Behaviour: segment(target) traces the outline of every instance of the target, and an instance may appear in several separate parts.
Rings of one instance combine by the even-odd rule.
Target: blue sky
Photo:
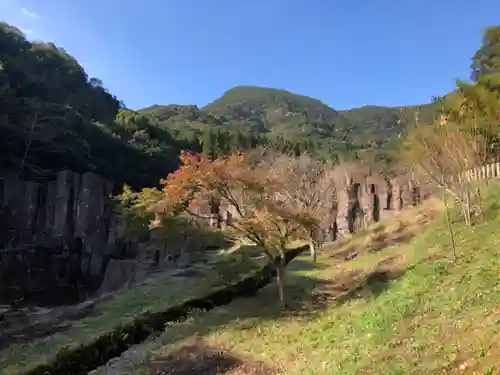
[[[206,104],[235,85],[255,85],[280,88],[315,97],[337,109],[345,109],[365,105],[398,105],[428,102],[433,95],[441,95],[452,89],[457,78],[468,78],[471,58],[480,43],[482,28],[499,23],[500,0],[320,0],[9,0],[0,0],[0,18],[24,30],[30,38],[52,41],[65,48],[78,59],[90,75],[102,79],[106,87],[129,107],[135,109],[154,104]]]

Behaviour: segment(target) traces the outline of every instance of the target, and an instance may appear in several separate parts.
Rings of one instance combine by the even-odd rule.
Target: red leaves
[[[229,209],[234,213],[230,228],[241,236],[246,237],[269,250],[281,250],[291,238],[294,233],[311,225],[313,219],[301,212],[297,211],[296,202],[289,200],[283,193],[284,187],[291,182],[285,179],[290,176],[286,173],[278,173],[261,163],[244,154],[236,154],[211,160],[203,156],[188,152],[182,152],[180,157],[182,166],[163,181],[162,202],[156,206],[161,208],[161,214],[169,215],[187,212],[193,215],[206,217],[209,213],[209,203],[214,197],[221,201],[221,208]]]

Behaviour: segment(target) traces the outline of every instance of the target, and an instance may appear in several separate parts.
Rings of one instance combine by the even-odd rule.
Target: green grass
[[[28,343],[17,343],[0,350],[0,374],[14,374],[42,363],[47,363],[50,359],[55,357],[62,348],[72,348],[83,345],[112,330],[119,325],[134,319],[138,315],[147,310],[152,312],[165,310],[169,307],[181,304],[186,300],[195,297],[201,297],[207,294],[212,290],[243,278],[262,266],[262,261],[252,260],[246,255],[248,248],[239,252],[220,254],[216,263],[211,266],[201,270],[203,276],[198,278],[192,277],[180,277],[172,278],[168,273],[152,282],[117,294],[114,298],[103,301],[98,307],[97,314],[72,323],[72,327],[63,332],[56,333],[42,339],[36,339]]]
[[[343,243],[342,247],[357,246],[361,253],[356,259],[345,262],[334,255],[343,250],[333,246],[325,251],[315,266],[307,258],[300,257],[290,265],[286,288],[292,307],[283,313],[277,306],[275,284],[264,288],[256,298],[237,300],[227,306],[194,317],[182,323],[167,327],[161,337],[144,344],[143,349],[148,351],[150,360],[136,366],[134,374],[145,374],[151,362],[174,352],[195,335],[211,346],[230,353],[248,362],[257,361],[291,375],[298,374],[344,375],[353,374],[499,374],[500,342],[500,213],[497,207],[500,200],[500,190],[493,189],[488,199],[488,222],[477,225],[474,229],[466,228],[456,220],[454,224],[457,244],[458,260],[452,261],[449,237],[444,221],[439,216],[431,225],[418,227],[418,234],[406,243],[395,243],[378,252],[368,252],[372,239],[381,240],[377,234],[367,241],[367,236],[391,226],[390,222],[379,224],[379,228]]]

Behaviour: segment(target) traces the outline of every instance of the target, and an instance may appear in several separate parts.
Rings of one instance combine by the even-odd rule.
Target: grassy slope
[[[0,350],[0,375],[17,373],[22,369],[32,368],[40,363],[45,363],[52,358],[64,347],[72,348],[89,342],[103,334],[112,330],[120,324],[133,319],[139,314],[147,310],[152,312],[165,310],[169,307],[178,305],[190,298],[201,297],[207,294],[212,290],[243,278],[263,266],[261,261],[255,261],[242,254],[221,254],[213,265],[199,270],[203,277],[178,277],[172,278],[169,272],[151,282],[117,294],[114,298],[103,301],[98,307],[97,313],[71,324],[70,329],[55,333],[47,337],[34,340],[28,343],[17,343]],[[224,268],[223,273],[213,271],[220,265]]]
[[[500,267],[500,237],[497,232],[500,221],[500,190],[489,192],[489,222],[477,226],[474,230],[465,228],[456,220],[457,241],[459,258],[455,263],[451,261],[450,241],[441,215],[423,229],[423,223],[429,220],[429,207],[381,224],[343,244],[329,249],[314,267],[305,258],[292,262],[287,289],[294,305],[286,314],[277,311],[275,286],[271,285],[260,292],[257,298],[240,300],[222,308],[167,328],[164,334],[146,345],[156,366],[171,367],[179,347],[194,335],[212,348],[217,348],[244,363],[261,363],[287,374],[465,374],[499,374],[500,342],[500,286],[498,274]],[[136,374],[143,374],[151,362],[136,367]],[[247,374],[240,365],[235,365],[235,371],[226,374]],[[345,257],[357,252],[359,256],[346,262]],[[370,247],[380,249],[384,245],[391,245],[376,252],[369,251]],[[202,354],[196,361],[197,367],[204,360]]]

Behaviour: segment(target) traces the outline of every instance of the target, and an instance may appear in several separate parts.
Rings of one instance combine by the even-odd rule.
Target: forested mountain
[[[283,135],[288,139],[313,135],[317,138],[331,138],[334,134],[341,140],[348,130],[348,122],[337,112],[318,100],[305,96],[282,90],[249,86],[241,86],[230,89],[219,98],[202,109],[217,116],[229,119],[242,127],[253,131],[268,132],[275,136]]]
[[[351,131],[357,141],[362,144],[375,141],[382,142],[403,133],[410,127],[420,124],[427,124],[433,120],[438,108],[434,103],[417,106],[388,107],[380,106],[365,106],[340,112],[349,123]]]
[[[239,86],[229,90],[216,100],[204,107],[172,105],[164,106],[156,105],[137,111],[157,121],[181,138],[190,139],[201,136],[209,130],[234,134],[240,133],[249,136],[259,135],[259,143],[271,144],[279,148],[313,151],[327,157],[335,157],[342,153],[344,157],[349,157],[361,150],[370,149],[382,151],[395,139],[409,127],[432,121],[437,108],[433,103],[420,106],[392,107],[366,106],[345,111],[336,111],[320,101],[306,96],[296,94],[283,90],[250,86]]]
[[[336,158],[341,154],[350,158],[362,149],[380,150],[407,127],[415,123],[415,116],[418,112],[423,123],[432,118],[433,106],[392,108],[368,106],[348,111],[336,111],[318,100],[283,90],[247,86],[235,87],[202,109],[192,105],[156,105],[136,111],[126,109],[119,99],[107,91],[98,78],[89,77],[76,60],[64,50],[51,43],[30,42],[20,30],[5,23],[0,23],[0,148],[0,173],[14,172],[28,178],[42,179],[52,177],[56,171],[67,168],[76,171],[93,171],[105,176],[119,185],[126,182],[133,186],[152,185],[178,166],[178,154],[181,149],[201,151],[213,156],[263,145],[298,154],[304,151],[312,152],[326,158]]]
[[[415,124],[416,118],[420,117],[421,121],[427,122],[432,120],[435,107],[431,105],[399,107],[388,107],[366,106],[346,111],[337,111],[316,99],[282,90],[245,86],[240,86],[229,90],[218,99],[203,108],[207,112],[246,123],[255,124],[257,129],[268,131],[274,135],[295,139],[306,136],[315,139],[342,141],[365,146],[372,143],[385,140],[389,137],[396,136],[408,126]]]

